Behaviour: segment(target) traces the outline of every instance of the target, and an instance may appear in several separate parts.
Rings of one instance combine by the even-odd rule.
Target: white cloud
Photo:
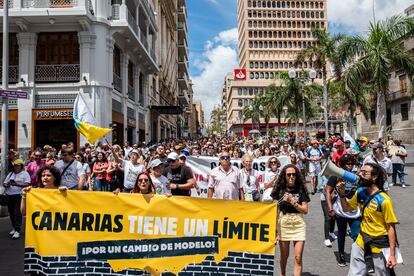
[[[223,81],[224,83],[224,78],[227,73],[238,67],[237,33],[237,28],[230,29],[220,32],[217,36],[205,43],[204,51],[201,58],[194,61],[193,65],[199,69],[200,73],[201,74],[191,77],[194,84],[193,88],[194,92],[194,98],[197,100],[201,100],[205,114],[206,120],[209,122],[210,114],[215,104],[220,103]]]
[[[328,2],[328,19],[332,27],[338,27],[347,32],[363,32],[367,30],[369,22],[373,20],[373,4],[375,1],[375,16],[376,20],[382,19],[386,17],[398,14],[402,14],[406,8],[412,4],[412,0],[338,0],[332,0]]]

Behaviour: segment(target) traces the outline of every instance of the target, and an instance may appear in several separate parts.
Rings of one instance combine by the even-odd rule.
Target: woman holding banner
[[[277,231],[280,250],[280,275],[285,276],[286,274],[286,267],[289,254],[290,241],[293,241],[294,245],[294,276],[300,276],[302,272],[302,258],[306,237],[306,225],[304,219],[304,215],[308,213],[308,202],[310,201],[307,190],[305,181],[300,171],[295,165],[289,164],[283,168],[277,180],[272,192],[272,196],[274,200],[277,200],[279,213],[278,216]]]
[[[146,172],[142,172],[138,174],[138,175],[134,185],[130,193],[149,194],[153,194],[155,193],[155,189],[150,175]],[[119,188],[112,192],[115,194],[116,195],[117,195],[121,192]]]

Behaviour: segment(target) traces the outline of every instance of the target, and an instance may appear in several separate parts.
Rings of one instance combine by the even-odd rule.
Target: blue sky
[[[220,103],[221,92],[225,74],[238,67],[237,22],[237,0],[186,0],[188,16],[190,63],[190,76],[194,84],[194,100],[201,100],[205,111],[206,120],[209,121],[209,115],[214,106]],[[412,0],[328,0],[328,12],[329,30],[332,34],[336,32],[355,33],[364,33],[373,17],[373,3],[375,3],[375,17],[379,19],[399,13],[412,4]]]

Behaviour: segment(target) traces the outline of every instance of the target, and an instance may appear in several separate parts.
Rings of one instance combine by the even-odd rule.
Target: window
[[[9,33],[9,65],[18,65],[19,63],[19,49],[17,40],[16,33]],[[2,35],[1,33],[0,35],[0,55],[2,55],[3,48]],[[0,56],[0,66],[2,66],[2,56]]]
[[[249,88],[249,95],[252,96],[253,94],[253,88]]]
[[[245,105],[243,106],[248,106],[249,104],[248,103],[248,99],[244,99],[243,104]]]
[[[247,93],[247,88],[243,88],[243,93],[246,97]]]
[[[371,110],[370,113],[370,117],[371,125],[375,125],[376,123],[376,114],[375,110]]]
[[[76,32],[72,32],[68,33],[40,33],[38,36],[37,51],[36,60],[36,64],[40,65],[53,64],[79,64],[79,49],[78,36]]]
[[[401,93],[405,93],[407,90],[406,75],[401,75],[400,77],[399,75],[399,79],[400,91]]]
[[[120,70],[121,72],[121,66],[120,62],[121,58],[121,52],[119,48],[115,45],[114,47],[113,54],[113,71],[119,78],[121,75]]]
[[[258,88],[254,88],[254,95],[257,95],[258,93]]]
[[[238,106],[241,107],[243,106],[243,102],[242,99],[239,99],[238,102]]]
[[[250,73],[250,79],[254,79],[254,73]]]
[[[409,107],[408,103],[404,103],[400,105],[401,111],[401,120],[403,121],[407,121],[409,118]]]
[[[242,88],[238,88],[238,95],[241,96],[242,94]]]

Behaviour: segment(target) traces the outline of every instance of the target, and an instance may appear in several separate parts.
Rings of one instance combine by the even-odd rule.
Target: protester
[[[77,152],[75,155],[75,159],[82,164],[82,168],[83,168],[85,174],[84,181],[82,184],[83,189],[86,190],[93,190],[92,171],[87,162],[85,157],[81,152]]]
[[[74,152],[73,148],[69,147],[64,147],[61,151],[62,160],[57,161],[55,165],[61,172],[62,178],[61,185],[65,186],[71,190],[82,190],[82,186],[84,182],[85,177],[85,173],[83,169],[82,164],[78,161],[74,159]]]
[[[20,234],[22,222],[22,215],[20,210],[21,200],[21,196],[22,188],[30,185],[31,181],[30,175],[24,170],[24,161],[21,159],[17,159],[12,162],[13,171],[7,174],[5,181],[4,179],[5,194],[7,198],[7,204],[9,216],[13,228],[8,234],[14,239],[20,238]]]
[[[231,157],[227,151],[223,151],[220,155],[220,160],[219,158],[220,165],[212,169],[209,180],[208,187],[208,198],[220,199],[229,200],[244,200],[244,193],[242,183],[241,175],[239,169],[231,164]]]
[[[384,155],[384,145],[380,143],[375,143],[371,145],[372,150],[372,154],[369,155],[364,159],[363,164],[364,165],[368,163],[376,163],[382,167],[384,169],[386,173],[384,185],[384,190],[386,193],[389,189],[389,184],[387,180],[388,176],[391,176],[393,172],[392,163],[390,159]]]
[[[37,177],[37,173],[39,169],[46,165],[46,162],[40,158],[42,158],[42,152],[39,150],[37,150],[33,152],[33,161],[28,164],[27,167],[27,172],[29,173],[31,180],[31,185],[33,186],[37,185],[38,181]]]
[[[345,239],[347,232],[347,227],[351,228],[350,229],[351,238],[355,241],[359,233],[361,219],[359,207],[355,212],[344,212],[340,203],[336,195],[333,199],[330,195],[338,193],[336,188],[338,183],[342,182],[342,180],[336,176],[330,176],[325,190],[325,194],[328,212],[331,219],[336,219],[338,230],[338,235],[337,239],[338,245],[338,260],[337,264],[342,267],[346,266],[345,253]],[[341,168],[349,172],[351,172],[356,163],[355,159],[352,155],[346,154],[338,161]],[[354,195],[357,189],[357,183],[346,181],[345,184],[345,194],[348,199],[351,199]]]
[[[373,269],[376,275],[393,275],[393,269],[397,266],[396,255],[396,232],[395,225],[398,221],[395,215],[392,201],[388,194],[384,192],[384,184],[386,180],[386,173],[380,165],[376,163],[366,163],[361,169],[359,176],[359,187],[352,198],[348,200],[346,197],[345,183],[341,182],[337,184],[342,207],[344,211],[354,211],[358,206],[361,210],[362,220],[360,233],[352,247],[351,253],[349,275],[368,275],[368,270]],[[382,248],[389,248],[389,255],[385,256],[382,252]]]
[[[401,145],[401,140],[394,140],[392,145],[389,148],[388,154],[391,160],[393,169],[392,178],[392,183],[390,183],[390,186],[393,186],[397,184],[397,176],[399,177],[400,183],[403,188],[406,188],[405,180],[404,176],[405,176],[404,170],[405,162],[405,157],[407,157],[407,153],[406,149],[402,146]]]
[[[258,178],[259,176],[258,171],[253,168],[253,159],[252,155],[247,153],[248,154],[244,154],[241,160],[243,167],[241,170],[241,177],[243,185],[244,193],[245,193],[244,197],[246,201],[260,201],[259,183]]]
[[[96,188],[97,191],[109,191],[109,184],[107,180],[107,175],[109,167],[109,162],[106,161],[106,158],[103,152],[99,152],[97,155],[97,160],[94,164],[92,172],[95,178],[95,181],[94,181]]]
[[[263,187],[264,189],[262,201],[266,202],[270,202],[273,200],[271,196],[271,193],[279,175],[280,171],[279,169],[281,165],[279,160],[275,157],[272,157],[268,159],[266,166],[267,168],[265,172],[264,178],[264,182]]]
[[[332,156],[332,160],[338,167],[340,158],[346,154],[345,146],[342,140],[337,140],[336,145],[336,150],[333,154]]]
[[[303,215],[308,213],[308,203],[310,200],[307,193],[306,183],[298,168],[291,164],[287,164],[282,170],[273,189],[272,194],[273,199],[278,202],[278,214],[277,231],[280,250],[280,275],[285,276],[286,274],[286,267],[289,254],[290,241],[293,241],[294,245],[294,276],[300,276],[302,273],[302,258],[306,237],[306,226]]]
[[[312,146],[307,151],[306,156],[306,160],[309,161],[309,175],[311,178],[311,192],[313,196],[316,192],[318,183],[318,176],[321,171],[321,160],[323,156],[323,155],[322,151],[318,148],[319,144],[317,140],[314,140],[311,142]]]
[[[151,172],[150,174],[153,185],[155,189],[156,194],[163,195],[171,195],[171,190],[167,188],[168,184],[168,180],[163,174],[164,168],[164,164],[158,159],[154,159],[151,161],[150,168]]]
[[[168,165],[165,169],[163,174],[166,176],[169,181],[168,187],[171,191],[172,195],[183,196],[191,196],[191,189],[195,187],[195,180],[192,172],[190,168],[185,165],[181,165],[179,161],[179,156],[176,152],[171,152],[167,157],[167,161]]]
[[[139,173],[137,177],[133,187],[129,192],[130,193],[136,193],[141,194],[152,195],[155,193],[155,189],[153,185],[152,179],[148,173],[143,171]],[[120,190],[119,188],[112,192],[117,195],[120,193],[121,189]]]

